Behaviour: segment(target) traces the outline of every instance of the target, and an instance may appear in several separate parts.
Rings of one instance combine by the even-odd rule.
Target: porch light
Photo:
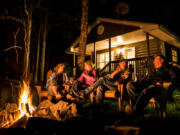
[[[123,42],[122,36],[117,36],[117,42],[118,44],[122,44]]]
[[[116,52],[117,54],[124,53],[124,49],[117,49]]]
[[[71,52],[74,52],[74,48],[72,46],[70,49]]]

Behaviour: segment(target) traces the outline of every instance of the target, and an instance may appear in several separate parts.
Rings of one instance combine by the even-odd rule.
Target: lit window
[[[174,62],[178,62],[178,58],[177,51],[175,49],[171,49],[172,55],[172,61]]]
[[[98,68],[102,69],[109,61],[109,52],[105,52],[107,53],[102,53],[97,55],[97,60]],[[111,51],[111,59],[113,62],[114,58],[114,51]]]

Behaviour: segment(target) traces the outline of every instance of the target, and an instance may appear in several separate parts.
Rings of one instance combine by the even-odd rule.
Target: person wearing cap
[[[84,90],[79,91],[78,93],[80,97],[87,97],[90,93],[95,91],[96,89],[96,93],[95,102],[97,106],[102,105],[103,100],[103,96],[104,90],[111,89],[116,89],[117,91],[118,87],[118,84],[123,83],[123,84],[127,84],[127,82],[131,80],[131,73],[128,68],[127,61],[123,60],[122,59],[119,63],[119,64],[115,71],[108,76],[102,77],[101,77],[93,84]]]

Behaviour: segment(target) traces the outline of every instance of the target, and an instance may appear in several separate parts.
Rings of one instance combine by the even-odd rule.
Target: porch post
[[[95,69],[97,69],[97,57],[96,50],[95,41],[94,43],[94,59],[95,65]]]
[[[111,38],[109,38],[109,64],[110,62],[109,69],[110,74],[111,72]]]
[[[74,50],[73,59],[73,75],[75,78],[76,74],[76,52]]]
[[[148,73],[150,73],[150,52],[149,39],[149,35],[150,34],[146,33],[146,37],[147,47],[148,61],[148,66],[147,64],[148,68]]]

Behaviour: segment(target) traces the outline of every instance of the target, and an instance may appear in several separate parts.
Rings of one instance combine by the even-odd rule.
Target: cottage
[[[90,57],[92,62],[93,62],[96,69],[99,69],[104,72],[112,72],[116,67],[119,59],[123,58],[127,60],[129,65],[133,66],[135,74],[139,77],[143,75],[151,69],[152,63],[152,57],[156,55],[161,54],[165,56],[168,60],[176,63],[180,63],[180,39],[164,27],[162,25],[149,23],[130,21],[113,19],[105,18],[98,18],[93,24],[88,27],[88,36],[86,50],[86,55]],[[65,53],[74,54],[74,66],[76,66],[76,55],[78,52],[79,40],[79,36],[66,51]]]

